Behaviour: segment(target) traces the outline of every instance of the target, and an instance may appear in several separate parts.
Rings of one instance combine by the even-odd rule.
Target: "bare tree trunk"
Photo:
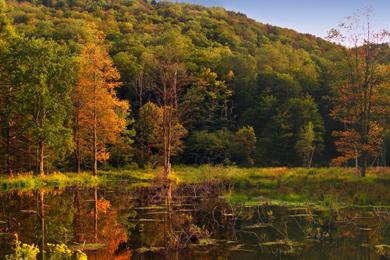
[[[139,104],[139,110],[143,105],[143,96],[144,86],[143,88],[144,80],[144,75],[142,71],[138,76],[137,83],[138,87],[138,91],[136,92],[138,92]]]
[[[81,223],[80,204],[80,193],[78,189],[76,189],[75,192],[73,203],[74,216],[72,225],[73,233],[73,237],[75,238],[75,242],[81,242],[80,235]]]
[[[383,167],[387,167],[387,148],[386,139],[383,144],[382,159],[383,163]]]
[[[42,176],[44,175],[44,150],[43,141],[40,141],[39,144],[38,154],[39,164],[39,175]]]
[[[371,58],[372,58],[370,50],[371,45],[370,42],[371,33],[370,28],[370,23],[368,20],[367,25],[367,42],[365,45],[366,51],[365,60],[364,83],[364,87],[363,85],[364,90],[363,115],[363,146],[369,145],[369,139],[371,115],[371,108],[372,90],[373,86],[371,83],[372,72],[371,71]],[[365,177],[367,168],[368,152],[364,150],[361,155],[361,177]]]
[[[171,153],[172,135],[172,111],[172,107],[169,107],[168,114],[168,120],[167,139],[167,168],[168,166],[166,178],[168,179],[171,172]]]
[[[367,159],[368,155],[367,152],[362,152],[361,161],[361,177],[365,177],[366,176],[367,166],[367,161],[368,157]]]
[[[169,164],[168,147],[168,134],[168,127],[169,129],[168,122],[168,118],[167,93],[167,87],[166,82],[163,82],[163,158],[164,164],[163,162],[164,172],[164,178],[168,178],[170,174]]]
[[[81,165],[80,150],[80,146],[79,127],[79,107],[76,108],[75,118],[74,135],[74,139],[75,147],[74,152],[76,168],[76,172],[79,173],[81,172]]]
[[[6,141],[6,148],[7,158],[6,162],[7,166],[7,172],[9,176],[12,176],[13,174],[12,164],[11,155],[12,136],[11,135],[11,112],[7,112],[6,119],[6,132],[7,130],[6,136],[7,134]],[[7,89],[6,106],[10,106],[11,101],[12,99],[12,95],[13,89],[11,85],[12,84],[7,84]]]
[[[41,258],[41,259],[45,259],[45,243],[46,245],[45,236],[46,231],[45,228],[45,219],[44,200],[44,191],[39,191],[39,214],[41,222],[41,247],[40,249],[42,253]]]
[[[168,90],[167,85],[168,81],[164,80],[163,85],[163,100],[164,106],[163,111],[163,115],[164,149],[164,178],[167,179],[169,178],[171,171],[171,160],[173,128],[174,114],[174,110],[178,108],[177,89],[177,70],[173,73],[173,77]]]
[[[355,175],[358,176],[359,176],[359,162],[358,158],[359,158],[358,152],[356,146],[355,149]]]
[[[76,168],[76,172],[79,173],[81,172],[81,163],[80,152],[79,143],[76,142],[75,155]]]
[[[96,103],[96,73],[94,73],[94,95],[93,114],[93,175],[96,176],[97,172],[97,122]]]
[[[7,158],[6,162],[7,166],[7,172],[9,176],[12,176],[13,174],[12,168],[11,155],[11,141],[10,128],[9,119],[7,119],[7,139],[6,150]]]
[[[98,217],[97,202],[98,198],[97,187],[95,187],[94,190],[94,239],[96,243],[98,239],[98,232],[97,234],[98,228]]]
[[[169,183],[166,191],[166,216],[165,223],[166,225],[164,226],[166,247],[168,248],[173,246],[176,241],[175,237],[174,236],[175,234],[173,228],[173,221],[172,217],[173,213],[172,200],[172,187],[171,183]]]
[[[308,168],[311,168],[312,163],[315,151],[315,146],[314,148],[311,152],[310,154],[310,158],[308,164]]]
[[[170,174],[171,168],[170,162],[171,146],[171,133],[172,129],[171,128],[170,109],[168,106],[164,106],[163,113],[163,146],[164,174],[164,179],[168,179]]]

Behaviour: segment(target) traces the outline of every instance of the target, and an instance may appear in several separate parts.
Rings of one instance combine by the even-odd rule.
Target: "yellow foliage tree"
[[[74,131],[75,155],[77,170],[79,173],[82,156],[91,156],[93,164],[93,174],[96,174],[98,161],[104,161],[109,159],[109,154],[106,148],[107,144],[115,144],[118,140],[121,134],[126,128],[126,122],[125,117],[129,109],[129,105],[126,101],[122,101],[117,98],[115,89],[121,85],[119,81],[120,77],[118,71],[115,69],[102,40],[101,36],[101,41],[97,43],[90,43],[85,45],[82,49],[80,55],[80,70],[78,83],[74,90],[73,97],[75,107],[74,118]]]

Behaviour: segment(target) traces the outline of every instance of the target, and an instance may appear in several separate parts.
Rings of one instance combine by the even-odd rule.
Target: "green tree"
[[[111,165],[118,168],[123,167],[129,166],[133,161],[135,153],[133,145],[135,141],[134,138],[136,133],[134,127],[135,122],[130,113],[127,119],[127,129],[123,131],[120,135],[119,139],[116,143],[111,145],[109,149],[110,155],[110,161]]]
[[[138,149],[138,162],[143,166],[149,161],[151,161],[151,157],[158,152],[161,148],[161,140],[162,118],[162,109],[155,104],[151,102],[148,102],[140,108],[138,119],[135,124],[136,132],[136,142]]]
[[[232,146],[234,138],[234,134],[227,129],[223,129],[212,132],[204,131],[193,131],[188,138],[185,149],[184,158],[185,162],[198,164],[209,163],[219,164],[222,163],[231,162],[232,156]]]
[[[249,126],[244,126],[237,131],[234,136],[233,143],[234,141],[232,153],[233,155],[233,160],[238,164],[248,166],[254,166],[254,152],[256,149],[256,137],[255,132],[253,127]]]
[[[10,40],[8,39],[15,37],[15,31],[8,18],[7,15],[8,9],[5,0],[0,0],[0,46],[6,42]]]
[[[6,15],[7,11],[7,7],[4,0],[0,0],[0,149],[2,156],[0,156],[0,167],[2,168],[4,160],[5,161],[7,174],[11,175],[14,167],[15,152],[12,148],[12,141],[16,134],[18,127],[16,124],[16,109],[17,105],[14,98],[16,91],[16,89],[11,80],[11,76],[14,72],[14,60],[10,48],[10,44],[17,39],[14,29],[11,25],[9,20]]]
[[[22,39],[11,46],[11,52],[16,59],[17,66],[12,81],[20,89],[15,98],[18,105],[18,114],[22,117],[23,129],[28,133],[37,152],[37,172],[42,175],[44,174],[44,161],[48,150],[52,148],[56,151],[58,155],[61,150],[69,150],[71,143],[71,132],[69,126],[69,122],[71,107],[70,93],[75,80],[73,68],[74,66],[74,61],[65,47],[61,46],[54,42],[49,40],[35,39]]]
[[[311,121],[308,124],[303,127],[299,136],[299,138],[295,146],[295,148],[297,152],[303,159],[303,165],[306,167],[310,168],[311,166],[314,153],[315,149],[315,136],[314,127]]]
[[[148,102],[141,107],[138,119],[135,126],[136,130],[136,142],[138,149],[138,161],[143,166],[148,162],[155,166],[159,162],[163,161],[164,149],[164,132],[163,117],[164,109],[151,102]],[[179,122],[175,122],[172,126],[170,141],[171,145],[171,155],[174,156],[182,151],[183,137],[187,136],[187,131]]]
[[[229,100],[232,95],[232,91],[228,87],[224,81],[218,80],[218,75],[209,69],[205,69],[200,74],[192,87],[189,88],[184,96],[180,104],[181,108],[180,110],[183,123],[188,130],[198,129],[199,130],[213,130],[213,128],[219,128],[226,127],[229,117],[230,112],[229,109]]]

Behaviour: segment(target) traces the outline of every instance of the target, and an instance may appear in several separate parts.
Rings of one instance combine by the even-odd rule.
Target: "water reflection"
[[[45,218],[44,199],[44,192],[45,191],[41,190],[37,192],[38,201],[38,205],[37,216],[40,221],[41,227],[41,242],[39,247],[40,249],[41,255],[41,259],[45,259],[46,246],[45,233],[46,228],[45,227]]]
[[[147,187],[107,189],[99,188],[89,189],[41,190],[34,192],[11,192],[1,194],[0,231],[0,258],[3,259],[5,254],[10,253],[15,233],[24,242],[37,244],[42,249],[46,249],[48,243],[64,243],[74,249],[84,250],[90,259],[213,259],[217,257],[233,259],[277,259],[281,258],[328,259],[379,259],[374,246],[390,243],[390,211],[386,208],[348,208],[332,211],[311,206],[291,207],[264,204],[260,206],[230,205],[221,196],[226,191],[217,187],[205,186],[176,186],[169,184],[155,184]],[[45,259],[42,253],[39,258]]]

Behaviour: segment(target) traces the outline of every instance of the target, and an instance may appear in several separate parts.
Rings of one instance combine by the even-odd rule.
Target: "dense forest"
[[[139,0],[51,0],[9,1],[0,0],[0,168],[3,173],[27,171],[48,172],[56,170],[83,170],[116,167],[153,167],[171,158],[162,155],[172,155],[172,162],[179,164],[218,164],[246,166],[320,166],[334,165],[353,166],[358,163],[365,165],[385,165],[389,163],[389,107],[388,64],[390,60],[390,51],[387,44],[366,45],[350,49],[323,39],[291,30],[259,23],[240,13],[188,4]],[[368,67],[376,69],[371,71],[361,69],[360,60]],[[363,82],[362,92],[356,88],[357,82]],[[360,104],[364,104],[363,108],[355,109]]]

